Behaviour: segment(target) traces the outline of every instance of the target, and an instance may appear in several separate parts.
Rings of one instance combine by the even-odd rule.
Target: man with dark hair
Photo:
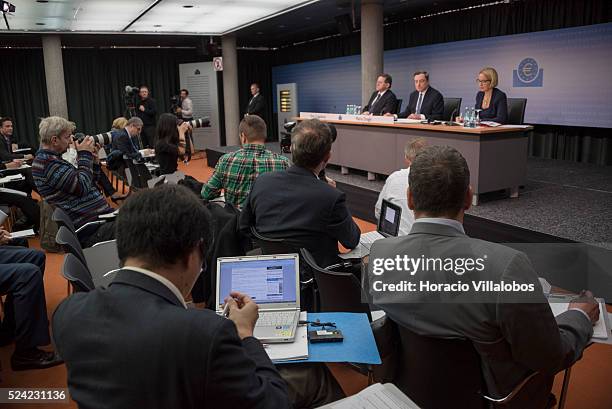
[[[87,293],[76,293],[60,304],[53,317],[53,336],[58,350],[66,362],[71,396],[80,407],[95,408],[219,408],[231,404],[247,408],[290,408],[290,404],[285,383],[271,362],[260,342],[252,336],[258,313],[258,307],[247,294],[231,293],[228,319],[216,315],[213,311],[188,309],[185,300],[201,270],[208,244],[209,222],[206,209],[194,194],[180,185],[166,185],[132,195],[123,206],[117,220],[117,248],[122,267],[108,288],[99,288]]]
[[[455,285],[460,275],[463,282],[519,283],[535,291],[479,291],[472,288],[465,293],[421,290],[422,291],[373,294],[374,303],[383,309],[394,322],[419,335],[437,338],[456,338],[469,340],[480,355],[480,364],[488,396],[504,397],[531,374],[538,373],[523,390],[525,394],[514,398],[508,408],[547,408],[554,375],[579,359],[593,332],[592,324],[598,319],[599,306],[589,292],[584,292],[580,301],[570,303],[568,310],[555,318],[544,295],[534,268],[525,254],[506,246],[468,237],[463,230],[464,213],[471,206],[473,193],[470,183],[470,172],[464,157],[454,148],[443,146],[432,146],[421,151],[412,162],[409,178],[408,205],[414,212],[415,220],[409,235],[376,241],[371,248],[370,260],[385,260],[406,257],[425,260],[444,260],[445,265],[454,261],[481,263],[483,267],[467,270],[426,268],[422,267],[410,272],[387,270],[383,271],[386,283],[415,276],[417,290],[424,281],[441,285]],[[444,385],[439,385],[435,393],[444,395]],[[373,282],[372,270],[368,278]]]
[[[25,180],[17,182],[12,182],[11,187],[23,192],[30,196],[32,191],[36,189],[32,174],[31,169],[19,169],[22,165],[24,161],[28,161],[33,159],[33,154],[28,154],[14,153],[12,145],[13,143],[13,131],[14,133],[13,120],[9,117],[4,117],[0,119],[0,170],[6,169],[5,175],[8,174],[20,173],[24,176]]]
[[[9,245],[10,234],[0,227],[0,296],[8,295],[4,305],[4,318],[0,326],[1,341],[3,346],[7,341],[15,340],[15,350],[11,358],[11,366],[13,370],[42,369],[58,365],[63,362],[55,353],[42,350],[37,347],[50,344],[49,332],[43,278],[45,267],[45,253],[39,250]]]
[[[376,115],[395,114],[397,107],[397,99],[394,93],[390,89],[392,85],[392,78],[389,74],[383,73],[378,76],[376,84],[376,91],[371,96],[367,105],[363,109],[363,115]]]
[[[444,101],[441,93],[429,85],[429,74],[425,71],[418,71],[413,74],[415,89],[410,95],[408,104],[405,110],[399,114],[398,118],[404,118],[424,120],[442,120],[444,109]]]
[[[263,96],[260,92],[260,87],[258,83],[251,83],[250,89],[251,97],[245,110],[245,116],[252,115],[256,115],[263,119],[266,113],[266,107],[265,100]]]
[[[131,159],[141,159],[139,138],[142,133],[144,125],[142,119],[138,117],[132,117],[127,121],[126,125],[123,129],[112,132],[112,150],[118,150],[125,156]]]
[[[148,86],[144,85],[140,85],[139,97],[140,99],[137,105],[136,115],[143,121],[143,127],[141,136],[144,149],[145,148],[151,148],[155,146],[155,140],[154,142],[155,135],[156,117],[157,113],[155,100],[151,98]]]
[[[185,121],[189,121],[193,119],[193,104],[191,99],[189,96],[189,91],[186,89],[180,89],[180,106],[177,111],[177,115]]]
[[[286,239],[288,243],[298,248],[305,247],[310,251],[321,266],[327,266],[338,262],[338,242],[348,248],[355,248],[359,242],[360,230],[354,221],[346,204],[345,194],[317,177],[330,159],[332,142],[331,133],[328,126],[316,119],[302,121],[292,132],[292,153],[293,165],[287,170],[263,174],[256,179],[242,211],[239,228],[247,234],[253,225],[258,232],[266,236]]]
[[[222,190],[224,190],[225,201],[239,208],[243,205],[250,191],[254,180],[261,174],[274,171],[283,170],[289,167],[289,160],[285,157],[268,150],[265,146],[267,131],[265,122],[258,115],[249,115],[241,120],[239,128],[240,141],[242,146],[239,150],[223,155],[218,161],[213,174],[207,183],[203,185],[201,193],[204,199],[211,200],[220,196]]]

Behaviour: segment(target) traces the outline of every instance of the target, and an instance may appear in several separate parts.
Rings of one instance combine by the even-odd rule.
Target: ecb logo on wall
[[[525,58],[518,65],[517,69],[513,70],[513,87],[543,87],[543,69],[540,69],[535,59],[531,58]]]

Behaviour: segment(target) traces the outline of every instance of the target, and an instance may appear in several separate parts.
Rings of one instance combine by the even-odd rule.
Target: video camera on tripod
[[[136,115],[136,97],[140,90],[138,87],[134,87],[130,85],[126,85],[124,88],[124,93],[123,97],[124,99],[124,103],[126,107],[126,112],[125,117],[130,118]]]

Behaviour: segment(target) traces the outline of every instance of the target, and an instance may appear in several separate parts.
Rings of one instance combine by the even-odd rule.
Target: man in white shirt
[[[414,214],[408,207],[407,201],[408,181],[410,170],[410,165],[418,153],[426,146],[426,142],[424,138],[419,137],[408,141],[405,146],[405,158],[406,168],[394,172],[388,177],[375,205],[375,214],[377,221],[379,218],[383,199],[400,206],[402,211],[398,236],[408,235],[414,221]]]

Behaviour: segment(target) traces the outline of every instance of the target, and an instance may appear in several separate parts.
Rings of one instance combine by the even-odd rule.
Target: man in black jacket
[[[156,116],[157,112],[156,107],[156,103],[154,99],[150,97],[148,87],[145,85],[141,85],[139,93],[140,100],[137,106],[136,115],[143,121],[143,128],[141,136],[142,142],[145,148],[151,148],[155,146],[155,136]]]
[[[383,73],[378,76],[376,84],[376,90],[372,95],[368,103],[363,110],[363,114],[377,115],[394,114],[397,108],[397,99],[394,93],[390,90],[392,83],[392,77],[388,74]]]
[[[405,111],[399,114],[399,118],[403,118],[427,120],[442,120],[444,111],[444,101],[441,93],[429,85],[429,74],[425,71],[418,71],[414,73],[415,91],[410,94],[409,101]]]
[[[245,115],[256,115],[263,119],[266,114],[266,106],[264,97],[261,95],[260,90],[259,84],[253,83],[250,87],[251,97],[247,106],[245,110]]]
[[[330,160],[332,141],[330,128],[317,119],[302,121],[292,132],[292,152],[293,166],[283,171],[263,173],[255,180],[248,198],[244,203],[240,221],[240,229],[248,234],[252,225],[264,236],[283,238],[297,248],[307,248],[321,266],[326,266],[339,262],[338,253],[338,242],[348,248],[355,248],[360,240],[360,229],[354,221],[346,204],[345,194],[316,177]]]
[[[19,169],[24,161],[28,161],[33,159],[33,154],[28,154],[14,153],[12,148],[13,126],[13,120],[9,117],[4,117],[0,119],[0,169],[14,169],[3,173],[2,177],[9,174],[21,173],[26,180],[14,183],[13,187],[29,195],[31,194],[32,190],[36,190],[32,175],[31,169]]]
[[[53,336],[59,352],[66,362],[71,396],[81,408],[221,408],[229,405],[244,408],[291,408],[285,383],[271,362],[260,342],[252,336],[258,313],[258,306],[245,294],[235,293],[226,301],[229,305],[229,319],[216,315],[213,311],[188,309],[185,300],[201,270],[208,242],[209,228],[205,209],[198,197],[182,186],[166,185],[131,196],[122,207],[117,220],[117,246],[122,268],[108,288],[98,288],[88,293],[76,293],[60,304],[53,317]],[[191,219],[198,223],[184,223]]]

